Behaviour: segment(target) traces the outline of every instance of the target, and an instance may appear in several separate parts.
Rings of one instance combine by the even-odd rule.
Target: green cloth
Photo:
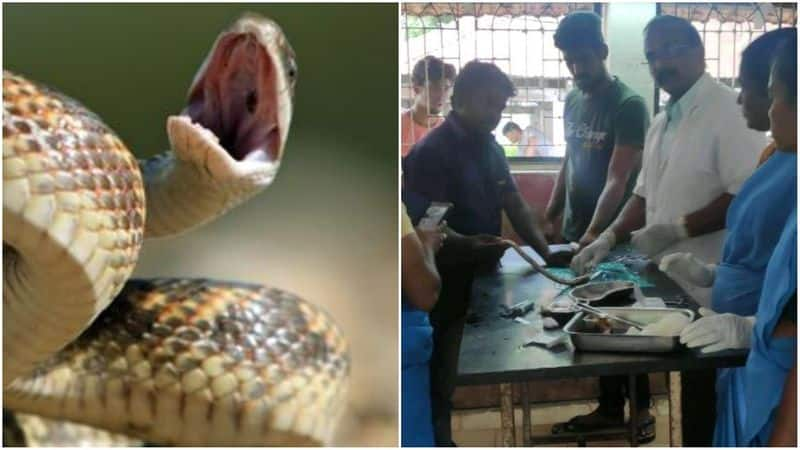
[[[614,76],[612,86],[599,96],[590,98],[576,88],[567,95],[564,112],[564,123],[566,146],[566,192],[562,233],[566,239],[577,242],[583,235],[590,224],[600,195],[605,187],[608,169],[615,145],[629,145],[642,148],[646,132],[649,126],[649,116],[644,99]],[[629,176],[624,198],[614,216],[619,213],[634,188],[638,174],[638,169]]]
[[[602,274],[592,280],[593,282],[602,281],[630,281],[635,283],[641,287],[652,287],[655,285],[642,278],[622,263],[614,262],[603,262],[598,265],[598,270]],[[560,277],[567,278],[573,278],[577,275],[569,268],[548,268],[548,271]]]

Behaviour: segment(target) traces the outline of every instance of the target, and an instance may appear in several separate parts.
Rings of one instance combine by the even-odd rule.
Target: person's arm
[[[460,263],[469,261],[473,256],[473,243],[471,237],[460,234],[449,227],[445,227],[444,232],[446,236],[445,243],[442,249],[437,256],[439,260],[444,263]]]
[[[648,224],[645,228],[633,232],[631,238],[633,245],[650,257],[654,257],[675,243],[681,240],[713,232],[724,228],[728,207],[733,197],[730,193],[724,193],[702,208],[689,214],[680,217],[672,223],[664,223]]]
[[[580,241],[581,246],[587,245],[599,236],[611,222],[622,201],[631,173],[637,170],[641,163],[641,147],[625,146],[615,146],[609,166],[605,187],[599,197],[595,211],[589,226]]]
[[[627,241],[630,237],[630,233],[645,226],[646,218],[645,214],[646,210],[646,199],[634,193],[628,200],[621,213],[609,228],[614,234],[615,238],[615,242],[619,243]]]
[[[483,234],[467,236],[460,234],[448,227],[444,227],[444,232],[446,237],[445,244],[437,256],[437,260],[443,264],[461,264],[465,263],[474,264],[497,262],[503,254],[507,246],[500,237]]]
[[[534,213],[521,196],[518,191],[514,190],[505,193],[503,197],[503,207],[515,232],[521,237],[524,242],[531,246],[545,259],[549,256],[549,252],[547,243],[538,225],[541,221],[536,218]]]
[[[734,195],[726,192],[721,195],[702,208],[684,216],[686,230],[689,237],[694,237],[714,232],[725,228],[725,224],[728,208],[734,197]]]
[[[407,301],[418,309],[429,311],[433,308],[438,298],[441,284],[439,275],[435,265],[434,249],[422,243],[417,233],[413,232],[401,237],[401,250],[402,254],[401,261],[401,280],[402,290]]]
[[[437,251],[441,248],[444,236],[442,226],[431,229],[414,229],[403,205],[401,219],[401,285],[405,300],[415,307],[425,311],[430,311],[438,299],[441,282],[436,266],[435,257]]]

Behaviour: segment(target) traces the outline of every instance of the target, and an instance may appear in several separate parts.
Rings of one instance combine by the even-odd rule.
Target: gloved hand
[[[674,280],[679,281],[684,281],[699,287],[712,287],[715,277],[715,270],[716,266],[712,264],[706,264],[702,261],[689,253],[672,253],[662,258],[658,268]]]
[[[756,316],[741,316],[728,313],[720,314],[705,308],[700,308],[699,312],[702,317],[683,329],[680,335],[680,342],[691,348],[702,347],[702,353],[707,353],[730,349],[740,349],[749,348]]]
[[[631,233],[631,241],[634,246],[651,258],[678,241],[688,238],[688,231],[683,223],[675,223],[673,224],[656,224],[647,226]]]
[[[581,250],[572,260],[570,266],[573,271],[578,275],[582,275],[595,267],[605,258],[616,243],[616,237],[612,230],[606,230],[593,242]]]

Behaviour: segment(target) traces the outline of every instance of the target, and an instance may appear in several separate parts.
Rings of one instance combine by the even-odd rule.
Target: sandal
[[[637,428],[637,442],[641,445],[646,444],[651,442],[655,439],[656,435],[655,430],[655,417],[648,411],[647,415],[642,418],[641,416]]]
[[[620,427],[624,426],[624,419],[621,414],[617,415],[608,415],[601,413],[599,408],[589,414],[576,416],[566,422],[554,424],[551,430],[551,434],[570,433],[582,433],[600,430],[615,427]]]
[[[566,422],[554,424],[551,430],[551,434],[572,433],[584,433],[616,427],[621,427],[627,425],[622,418],[616,415],[612,416],[605,415],[596,410],[589,414],[574,417]],[[655,429],[655,417],[648,412],[645,417],[640,417],[637,434],[637,442],[640,446],[651,442],[656,438]]]

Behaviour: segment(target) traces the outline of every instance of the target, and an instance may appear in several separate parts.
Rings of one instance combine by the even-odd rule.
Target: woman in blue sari
[[[772,65],[769,91],[771,99],[769,112],[770,126],[777,150],[745,185],[736,200],[740,205],[728,215],[730,229],[723,255],[723,263],[716,270],[706,267],[691,267],[693,274],[704,274],[714,280],[714,307],[720,314],[711,311],[682,332],[681,341],[692,347],[703,347],[704,352],[753,346],[745,368],[720,370],[717,384],[717,405],[718,415],[713,444],[720,446],[763,445],[796,441],[796,435],[788,429],[796,430],[796,299],[797,270],[795,257],[796,239],[796,33],[788,39],[784,40]],[[762,275],[748,273],[745,267],[734,265],[727,257],[738,252],[741,256],[738,261],[753,262],[766,251],[765,247],[772,247]],[[775,231],[776,211],[788,211],[779,232]],[[783,206],[766,209],[764,203]],[[748,224],[749,229],[741,229],[742,222]]]
[[[751,348],[745,368],[744,391],[733,406],[734,410],[745,418],[741,441],[734,443],[739,446],[772,446],[797,447],[797,417],[796,413],[797,371],[796,363],[797,345],[796,311],[797,273],[796,251],[797,247],[796,207],[789,220],[768,266],[765,286],[758,310],[751,340]]]
[[[403,206],[401,234],[401,276],[402,280],[401,337],[401,446],[435,446],[434,439],[430,392],[429,365],[433,344],[432,335],[433,331],[428,318],[428,313],[437,302],[440,286],[440,279],[434,262],[435,254],[441,247],[444,237],[441,229],[423,230],[415,230]]]

